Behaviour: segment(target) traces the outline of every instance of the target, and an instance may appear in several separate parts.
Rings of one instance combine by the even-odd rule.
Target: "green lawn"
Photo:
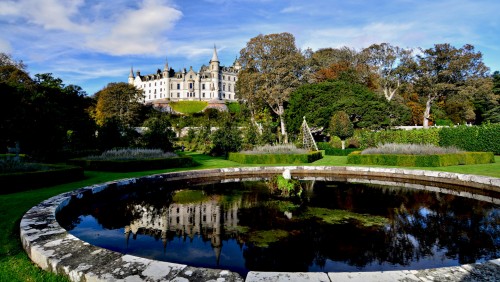
[[[35,190],[3,195],[0,195],[0,238],[0,281],[68,281],[64,277],[55,275],[41,270],[36,266],[32,264],[30,260],[22,248],[19,238],[19,222],[23,215],[28,209],[42,201],[52,196],[86,186],[117,179],[135,177],[172,171],[179,171],[183,169],[170,169],[168,170],[161,170],[125,173],[100,172],[90,171],[85,172],[85,179],[80,181]],[[500,156],[495,156],[496,163],[492,164],[460,166],[455,166],[435,168],[410,168],[413,169],[423,169],[482,175],[500,177]],[[230,167],[249,166],[240,164],[220,158],[216,158],[200,154],[186,152],[185,155],[190,155],[202,165],[194,168],[187,168],[190,170]],[[326,157],[309,165],[334,166],[345,166],[347,157],[325,156]]]

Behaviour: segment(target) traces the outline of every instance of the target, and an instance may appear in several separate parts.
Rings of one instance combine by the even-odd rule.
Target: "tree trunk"
[[[432,101],[433,100],[429,94],[428,99],[426,103],[426,106],[423,117],[423,126],[424,128],[428,128],[429,124],[430,113]]]
[[[281,133],[283,137],[283,142],[284,144],[288,144],[288,136],[286,130],[285,121],[284,123],[284,118],[281,114],[280,117]]]

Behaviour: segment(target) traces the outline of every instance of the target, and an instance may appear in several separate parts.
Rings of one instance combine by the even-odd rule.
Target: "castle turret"
[[[134,77],[135,79],[133,72],[133,68],[131,67],[128,79],[128,83],[133,85],[134,83]]]
[[[212,85],[211,89],[213,94],[212,98],[221,98],[219,90],[220,90],[219,83],[219,76],[220,64],[217,53],[215,44],[214,46],[213,55],[211,60],[210,61],[210,70],[212,78]]]

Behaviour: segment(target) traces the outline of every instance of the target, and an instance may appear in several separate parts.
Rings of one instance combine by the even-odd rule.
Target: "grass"
[[[69,281],[64,277],[43,271],[33,264],[23,249],[19,237],[19,222],[26,211],[38,203],[55,195],[82,187],[117,179],[137,177],[154,174],[173,171],[248,166],[262,166],[258,164],[252,165],[244,165],[223,159],[219,157],[216,158],[197,153],[184,152],[183,155],[190,155],[202,165],[194,168],[159,170],[126,173],[85,171],[85,179],[75,182],[28,191],[4,195],[0,195],[0,241],[0,281]],[[435,168],[408,168],[412,169],[424,169],[500,177],[500,156],[495,156],[496,163],[480,165],[454,166]],[[347,158],[342,156],[325,156],[324,158],[313,163],[303,165],[336,166],[345,166]]]
[[[208,103],[203,101],[181,101],[177,102],[170,102],[170,107],[171,105],[172,109],[178,112],[186,114],[191,114],[200,112],[208,106]]]

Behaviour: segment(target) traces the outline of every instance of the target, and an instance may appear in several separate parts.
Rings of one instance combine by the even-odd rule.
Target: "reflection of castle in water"
[[[192,239],[196,235],[200,236],[205,240],[210,240],[213,249],[218,263],[222,246],[222,237],[236,237],[238,234],[237,230],[238,222],[238,210],[241,206],[242,200],[240,199],[223,204],[215,197],[207,201],[197,203],[183,204],[172,203],[167,207],[163,207],[159,210],[155,207],[151,205],[143,205],[137,204],[129,206],[131,212],[135,219],[129,225],[125,226],[125,234],[127,241],[132,233],[135,240],[136,234],[148,234],[157,237],[161,237],[165,248],[168,241],[168,232],[173,232],[178,236],[188,237]]]

